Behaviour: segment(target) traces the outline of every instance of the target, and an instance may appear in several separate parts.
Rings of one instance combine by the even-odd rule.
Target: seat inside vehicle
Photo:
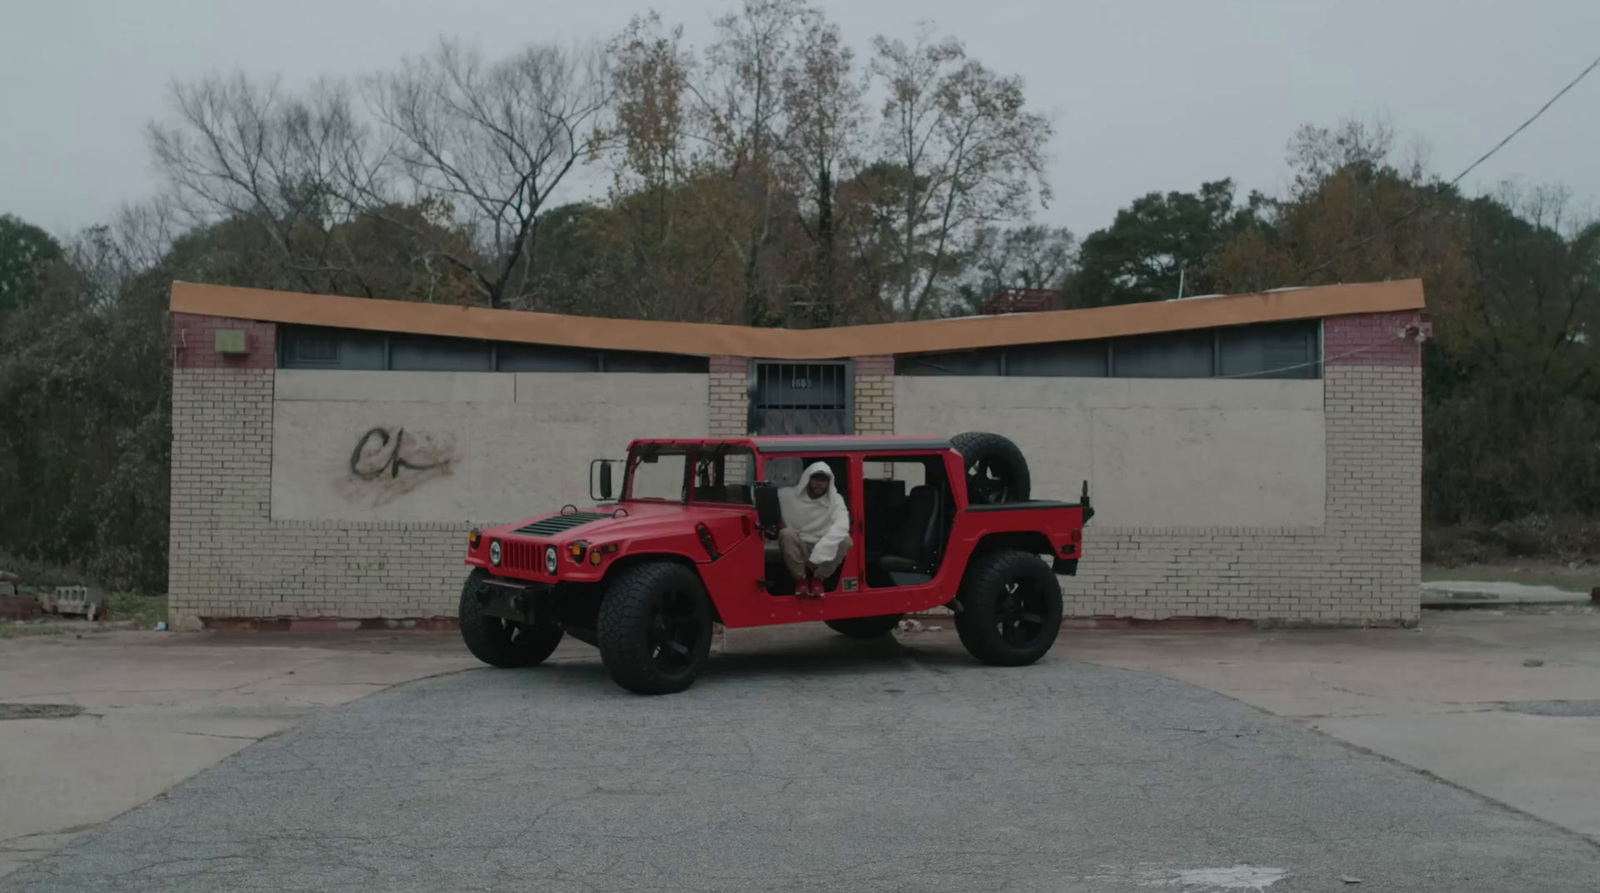
[[[888,459],[882,467],[889,470],[891,478],[868,481],[865,489],[866,533],[867,545],[865,574],[867,585],[874,588],[915,585],[930,582],[937,571],[952,520],[953,504],[946,475],[939,460],[927,456],[908,459]]]

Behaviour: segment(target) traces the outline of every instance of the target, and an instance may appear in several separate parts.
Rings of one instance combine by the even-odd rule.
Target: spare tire
[[[951,443],[965,460],[968,504],[992,504],[1027,501],[1030,497],[1031,483],[1030,472],[1022,452],[1015,443],[1000,435],[986,432],[968,432],[952,436]]]

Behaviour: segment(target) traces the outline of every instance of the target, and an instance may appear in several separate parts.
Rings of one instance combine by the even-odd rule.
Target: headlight
[[[552,545],[548,547],[545,552],[545,568],[548,574],[554,575],[557,573],[558,565],[558,553],[556,547]]]
[[[501,565],[502,553],[502,548],[499,540],[494,540],[490,542],[489,553],[489,557],[492,565],[497,566]]]

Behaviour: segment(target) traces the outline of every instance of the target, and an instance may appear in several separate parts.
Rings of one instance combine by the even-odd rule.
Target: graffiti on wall
[[[348,457],[348,475],[343,482],[345,492],[353,498],[379,507],[430,481],[450,474],[457,457],[453,440],[408,432],[404,427],[373,426],[360,435]]]

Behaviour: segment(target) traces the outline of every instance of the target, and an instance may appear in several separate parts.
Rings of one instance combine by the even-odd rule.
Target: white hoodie
[[[826,462],[816,462],[807,467],[802,474],[797,486],[780,488],[778,492],[783,521],[786,527],[796,529],[804,539],[817,541],[809,558],[811,563],[820,565],[834,559],[840,544],[848,537],[850,523],[847,509],[834,484],[834,474]],[[827,493],[819,499],[812,498],[806,490],[810,480],[816,474],[826,475],[829,481]]]

